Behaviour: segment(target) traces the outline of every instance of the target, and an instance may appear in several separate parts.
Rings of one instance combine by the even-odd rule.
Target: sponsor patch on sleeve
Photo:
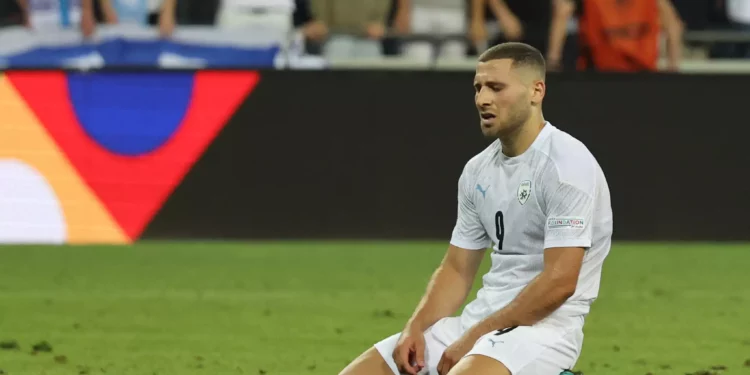
[[[585,223],[584,218],[580,217],[552,217],[547,219],[547,229],[585,229]]]

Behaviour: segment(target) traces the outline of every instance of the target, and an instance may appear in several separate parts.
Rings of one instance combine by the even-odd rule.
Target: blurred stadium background
[[[402,328],[445,250],[454,218],[457,180],[464,163],[486,144],[477,128],[471,83],[477,51],[506,40],[520,40],[537,46],[551,62],[545,114],[552,123],[584,141],[601,162],[610,183],[615,215],[615,243],[604,270],[601,295],[587,321],[583,354],[574,370],[586,374],[750,374],[750,244],[748,169],[747,89],[750,79],[750,0],[672,0],[666,11],[651,0],[0,0],[0,244],[0,374],[334,374],[374,342]],[[623,26],[623,40],[586,44],[587,35]],[[562,45],[553,43],[554,30],[563,30]]]

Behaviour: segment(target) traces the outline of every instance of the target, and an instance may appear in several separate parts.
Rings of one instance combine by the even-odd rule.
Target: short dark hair
[[[546,62],[541,52],[536,48],[528,44],[517,42],[508,42],[492,46],[479,56],[479,62],[487,62],[492,60],[507,59],[512,60],[513,67],[529,67],[537,70],[544,78],[546,71]]]

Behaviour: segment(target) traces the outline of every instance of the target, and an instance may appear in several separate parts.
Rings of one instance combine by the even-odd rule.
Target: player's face
[[[532,107],[530,97],[531,93],[518,69],[513,69],[511,59],[504,59],[478,63],[474,81],[475,95],[475,103],[479,112],[481,128],[484,135],[488,137],[495,138],[512,133],[525,123],[531,114]]]

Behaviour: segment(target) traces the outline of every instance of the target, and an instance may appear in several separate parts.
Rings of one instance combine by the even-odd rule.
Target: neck
[[[513,131],[505,135],[499,137],[502,145],[502,153],[509,157],[514,157],[523,154],[531,145],[537,137],[546,123],[546,122],[542,116],[534,114],[523,124]]]

